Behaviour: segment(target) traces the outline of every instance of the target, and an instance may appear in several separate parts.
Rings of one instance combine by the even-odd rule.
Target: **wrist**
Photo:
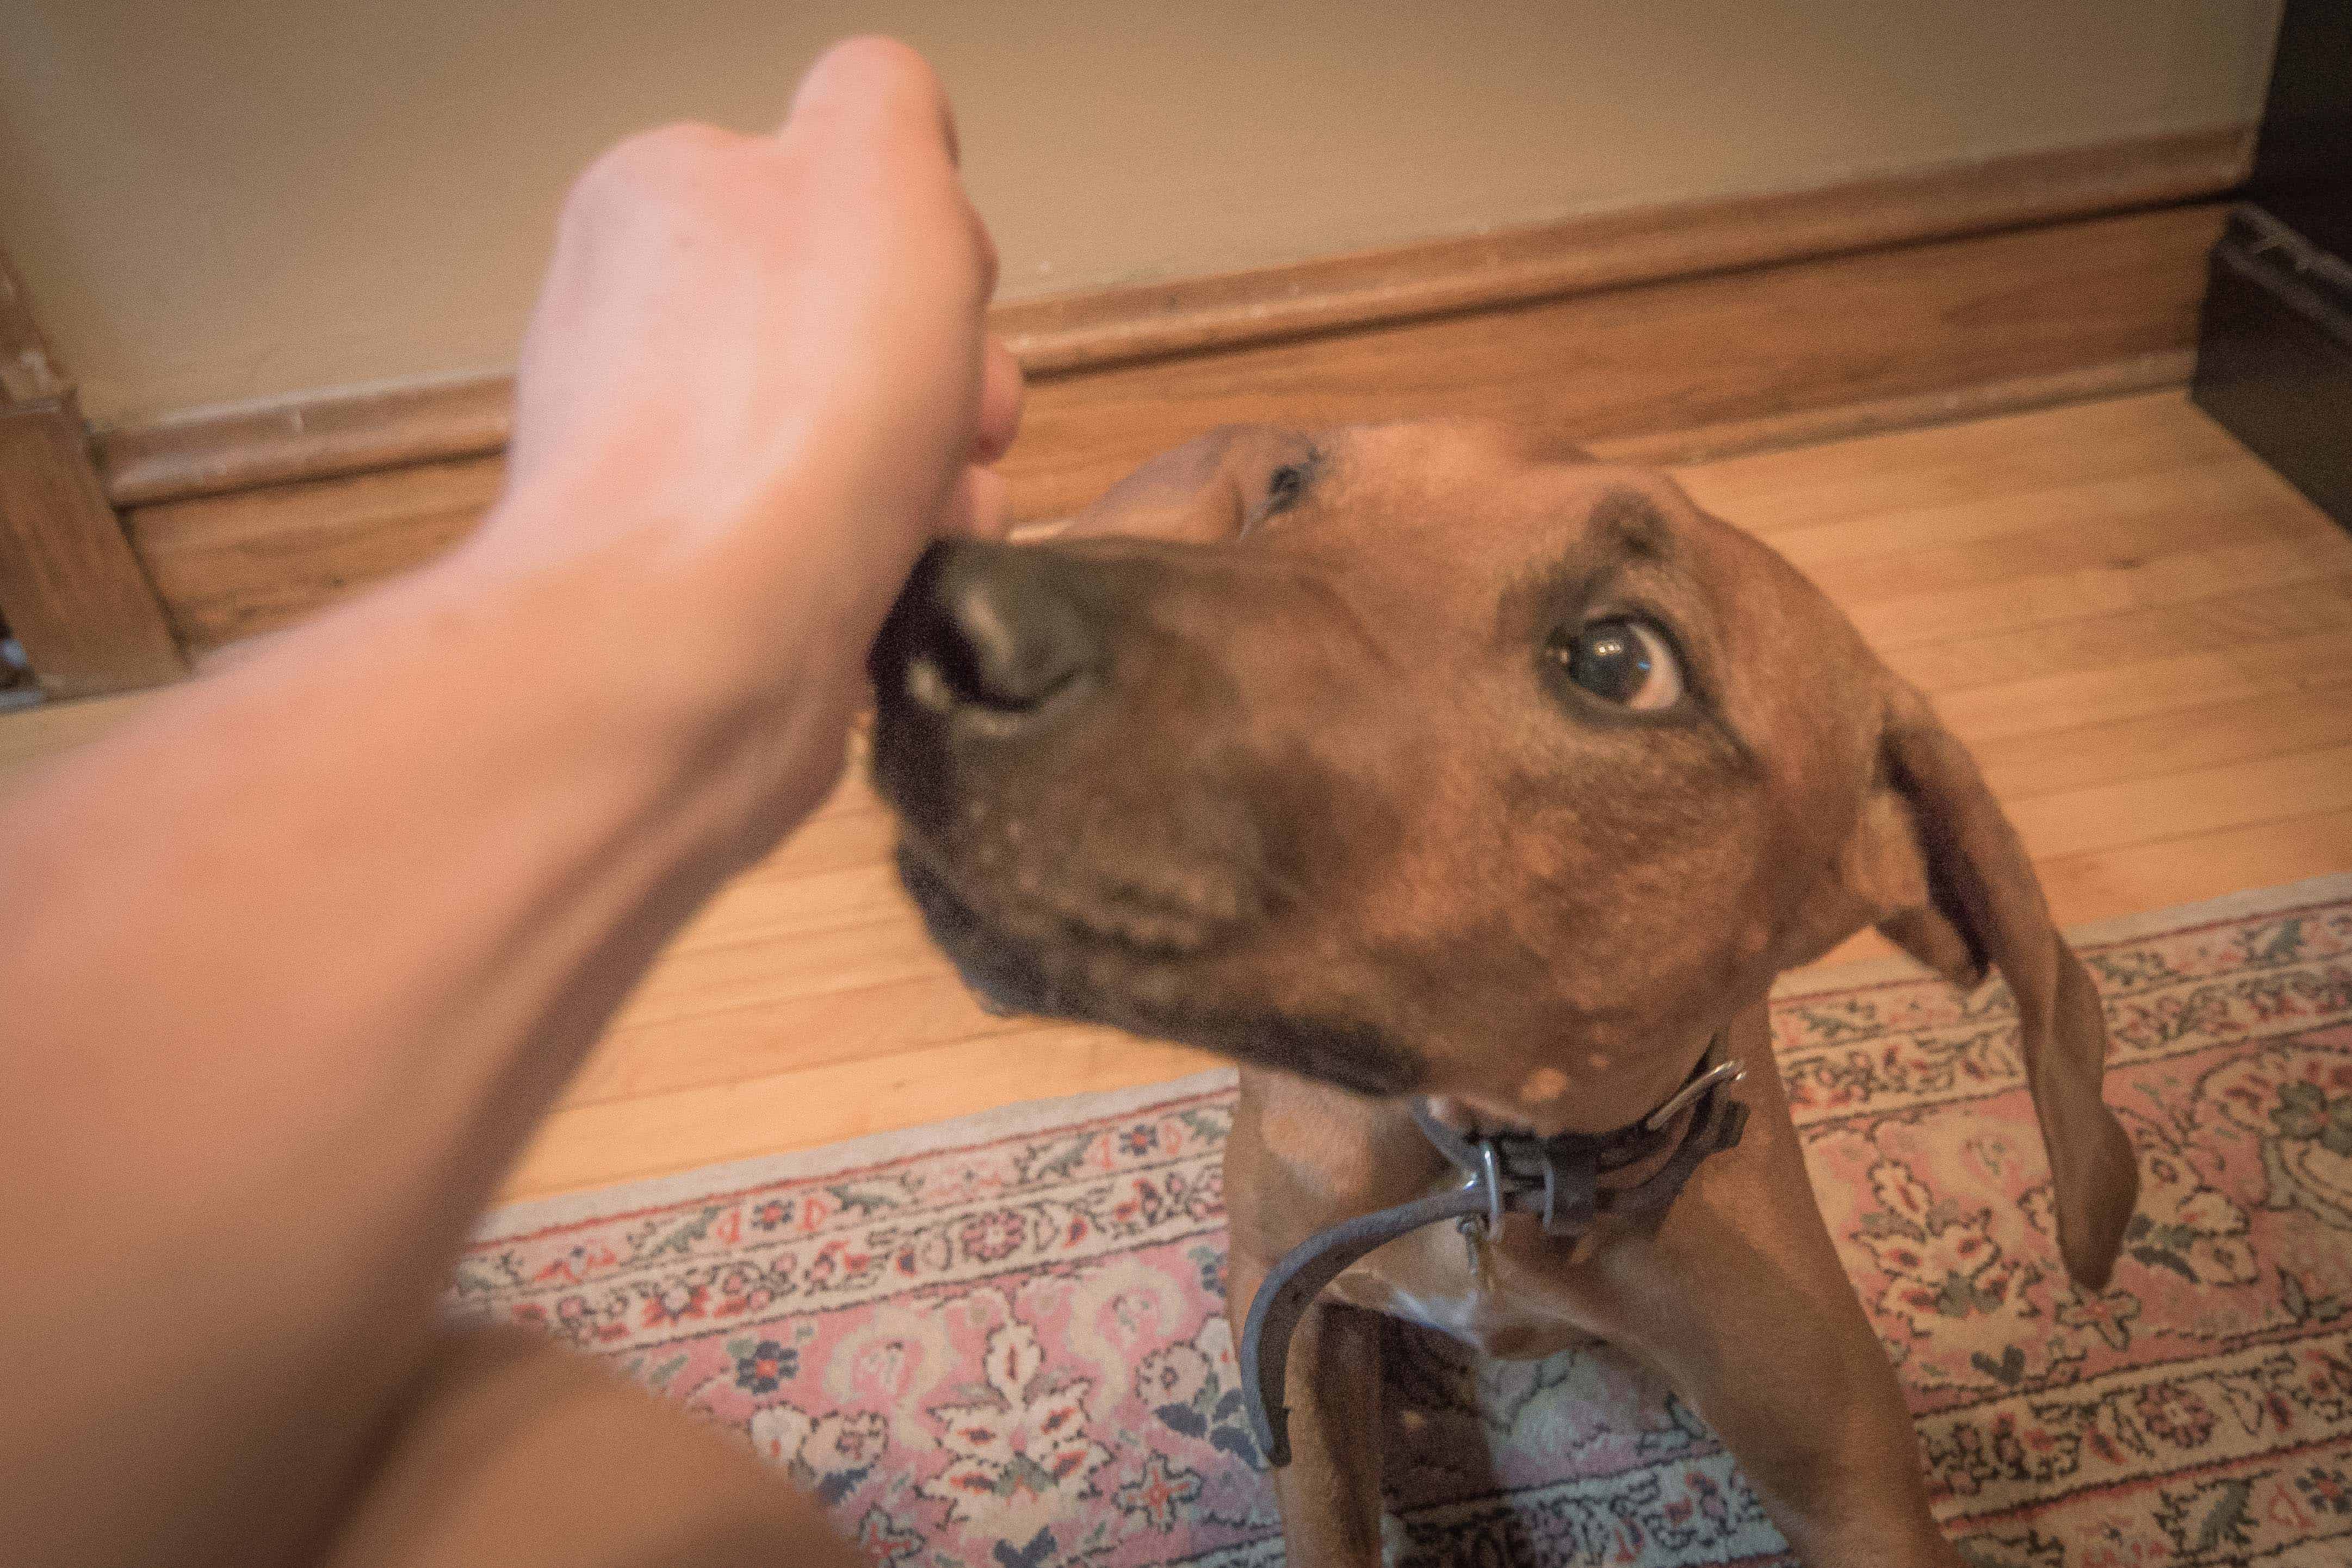
[[[691,772],[693,785],[733,795],[756,853],[820,799],[836,776],[849,720],[865,698],[863,608],[835,590],[846,574],[835,563],[796,559],[782,569],[744,560],[737,528],[714,527],[712,518],[624,520],[622,506],[535,486],[505,497],[479,532],[414,580],[425,613],[403,612],[410,624],[467,643],[458,661],[471,677],[506,683],[520,711],[573,708],[608,742],[647,767]],[[600,522],[593,540],[578,537],[583,517]]]

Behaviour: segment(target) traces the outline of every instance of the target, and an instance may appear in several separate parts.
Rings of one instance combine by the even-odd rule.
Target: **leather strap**
[[[1241,1346],[1242,1377],[1253,1434],[1270,1464],[1279,1469],[1290,1462],[1286,1406],[1282,1403],[1290,1340],[1301,1318],[1320,1291],[1349,1267],[1383,1244],[1434,1222],[1485,1213],[1489,1202],[1482,1183],[1473,1180],[1458,1188],[1367,1214],[1324,1229],[1287,1253],[1268,1274],[1253,1299]]]
[[[1739,1143],[1748,1108],[1725,1092],[1741,1074],[1718,1039],[1674,1096],[1640,1123],[1603,1134],[1567,1134],[1543,1139],[1529,1134],[1464,1134],[1445,1126],[1419,1101],[1412,1111],[1423,1134],[1465,1177],[1459,1187],[1360,1216],[1320,1230],[1286,1254],[1269,1272],[1252,1301],[1240,1349],[1242,1379],[1254,1434],[1269,1464],[1280,1468],[1290,1461],[1285,1395],[1289,1343],[1300,1320],[1321,1290],[1351,1265],[1389,1241],[1444,1219],[1475,1220],[1490,1236],[1508,1211],[1538,1213],[1547,1234],[1565,1239],[1581,1235],[1602,1214],[1646,1219],[1665,1211],[1704,1158]],[[1601,1189],[1599,1176],[1653,1158],[1671,1145],[1674,1152],[1654,1174],[1627,1188]],[[1673,1122],[1685,1105],[1692,1111],[1678,1134]]]

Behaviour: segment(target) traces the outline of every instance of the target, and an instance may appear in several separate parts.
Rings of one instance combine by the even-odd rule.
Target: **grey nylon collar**
[[[1601,1134],[1459,1134],[1438,1120],[1423,1102],[1414,1102],[1412,1114],[1424,1135],[1465,1177],[1461,1186],[1341,1222],[1318,1232],[1286,1254],[1267,1274],[1251,1302],[1240,1353],[1242,1378],[1254,1436],[1270,1465],[1282,1468],[1290,1461],[1285,1393],[1289,1343],[1299,1320],[1322,1289],[1351,1265],[1389,1240],[1448,1218],[1492,1234],[1507,1212],[1535,1212],[1548,1235],[1570,1239],[1582,1234],[1601,1214],[1640,1219],[1664,1214],[1703,1159],[1739,1143],[1748,1106],[1725,1092],[1743,1073],[1717,1039],[1675,1094],[1639,1123]],[[1652,1176],[1628,1187],[1601,1190],[1598,1177],[1654,1157],[1671,1146],[1674,1152]],[[1686,1107],[1693,1111],[1678,1134],[1672,1129],[1675,1118]]]

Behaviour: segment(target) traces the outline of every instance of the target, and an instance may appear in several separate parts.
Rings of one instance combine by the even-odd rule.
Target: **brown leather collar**
[[[1497,1228],[1506,1211],[1538,1213],[1547,1234],[1559,1238],[1580,1236],[1600,1214],[1641,1214],[1663,1211],[1677,1194],[1700,1159],[1730,1143],[1716,1144],[1692,1135],[1712,1106],[1738,1104],[1715,1095],[1716,1089],[1738,1081],[1744,1071],[1716,1041],[1675,1092],[1640,1121],[1606,1134],[1559,1134],[1546,1137],[1525,1132],[1461,1133],[1441,1121],[1423,1101],[1412,1104],[1414,1119],[1428,1140],[1486,1195],[1488,1225]],[[1604,1176],[1658,1160],[1671,1149],[1674,1154],[1642,1180],[1622,1186],[1603,1186]],[[1734,1125],[1728,1135],[1736,1143],[1740,1128]],[[1734,1121],[1745,1121],[1743,1106]]]

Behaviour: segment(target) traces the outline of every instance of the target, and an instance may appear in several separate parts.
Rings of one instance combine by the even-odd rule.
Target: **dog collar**
[[[1423,1134],[1465,1178],[1458,1187],[1346,1220],[1317,1232],[1285,1255],[1268,1273],[1252,1300],[1239,1355],[1249,1418],[1260,1449],[1276,1469],[1290,1461],[1285,1395],[1289,1342],[1299,1321],[1320,1291],[1356,1261],[1390,1241],[1439,1221],[1454,1220],[1473,1238],[1495,1234],[1507,1212],[1537,1213],[1547,1235],[1568,1239],[1582,1235],[1602,1215],[1641,1219],[1664,1214],[1703,1159],[1739,1143],[1748,1108],[1725,1092],[1744,1071],[1718,1038],[1673,1095],[1639,1122],[1603,1134],[1460,1134],[1439,1121],[1423,1100],[1413,1102],[1412,1114]],[[1600,1176],[1654,1158],[1671,1147],[1672,1153],[1651,1176],[1624,1188],[1602,1189]],[[1692,1113],[1675,1131],[1676,1117],[1686,1109]]]

